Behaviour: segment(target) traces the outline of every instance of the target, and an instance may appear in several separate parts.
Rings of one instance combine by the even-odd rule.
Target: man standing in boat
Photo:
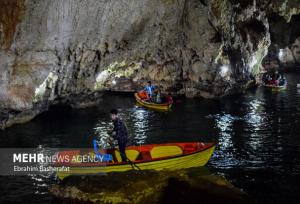
[[[148,81],[146,87],[145,86],[144,91],[146,91],[148,95],[148,98],[151,99],[152,99],[154,92],[155,88],[152,84],[151,81]]]
[[[112,137],[119,142],[118,143],[120,153],[122,160],[122,162],[127,162],[127,158],[125,152],[126,146],[128,139],[128,134],[126,126],[122,120],[118,117],[118,112],[116,109],[112,109],[110,113],[111,113],[111,118],[113,123],[114,129],[113,127]]]

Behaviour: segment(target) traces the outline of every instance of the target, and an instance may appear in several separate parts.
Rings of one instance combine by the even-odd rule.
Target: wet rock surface
[[[216,0],[210,1],[188,0],[158,0],[82,1],[78,0],[72,1],[59,0],[49,1],[10,1],[2,0],[0,4],[1,9],[0,20],[0,109],[7,113],[1,115],[0,129],[15,123],[24,122],[31,119],[37,114],[48,109],[50,105],[57,103],[66,103],[79,107],[91,105],[101,97],[101,92],[106,90],[131,92],[138,90],[149,80],[162,87],[162,91],[194,97],[213,98],[244,91],[252,78],[261,68],[261,61],[266,55],[271,44],[269,14],[274,12],[286,22],[292,22],[294,16],[299,14],[299,2],[291,0],[271,1],[264,0],[256,1]],[[23,112],[27,112],[26,117],[22,116]],[[282,32],[275,29],[275,33]]]
[[[247,194],[233,186],[223,178],[211,175],[204,169],[195,168],[187,170],[174,171],[131,171],[123,173],[111,173],[101,176],[78,176],[65,178],[61,184],[53,186],[50,191],[57,198],[56,202],[63,203],[207,203],[254,203]]]
[[[267,67],[279,69],[283,71],[289,71],[292,67],[294,71],[299,71],[300,63],[300,27],[298,26],[300,21],[300,15],[293,15],[288,21],[282,16],[280,16],[276,13],[270,13],[269,15],[270,31],[272,43],[270,47],[269,46],[269,51],[268,55],[265,59],[266,62],[271,61]]]

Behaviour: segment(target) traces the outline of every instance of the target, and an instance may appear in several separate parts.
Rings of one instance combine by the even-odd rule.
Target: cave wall
[[[162,87],[163,91],[175,94],[183,94],[189,97],[199,97],[212,98],[243,91],[253,75],[259,72],[262,58],[266,55],[271,42],[269,29],[268,12],[276,13],[287,21],[297,14],[299,4],[295,1],[273,1],[201,0],[87,0],[30,0],[18,1],[0,0],[0,7],[0,103],[0,127],[6,127],[16,122],[25,122],[55,103],[67,103],[74,107],[82,107],[96,103],[104,90],[123,91],[135,91],[140,89],[146,81],[151,80]]]
[[[268,16],[270,27],[270,32],[272,44],[269,48],[269,52],[266,60],[277,60],[279,66],[287,68],[288,67],[293,67],[295,68],[300,65],[300,15],[293,15],[288,21],[283,17],[275,13],[269,13]]]

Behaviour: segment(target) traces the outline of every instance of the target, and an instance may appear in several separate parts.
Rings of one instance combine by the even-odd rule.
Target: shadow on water
[[[300,198],[297,192],[300,191],[300,186],[295,180],[299,179],[300,169],[300,92],[295,85],[300,82],[300,75],[287,75],[288,85],[286,91],[273,92],[262,87],[248,92],[244,95],[227,97],[219,100],[189,99],[178,101],[171,112],[165,113],[152,111],[135,106],[134,98],[131,94],[124,95],[106,94],[101,102],[96,107],[83,109],[70,109],[66,107],[56,107],[48,112],[41,115],[29,123],[22,125],[17,125],[4,131],[0,131],[0,147],[64,147],[68,148],[91,147],[92,138],[97,138],[104,147],[107,132],[111,127],[108,111],[112,108],[118,108],[121,116],[127,124],[130,135],[130,143],[135,145],[155,143],[191,141],[216,142],[218,143],[215,153],[208,164],[211,171],[215,174],[225,177],[236,186],[243,189],[259,203],[266,203],[292,201]],[[8,201],[17,196],[14,192],[20,191],[21,197],[29,201],[34,197],[39,197],[32,201],[37,201],[51,198],[48,193],[40,195],[31,178],[27,177],[10,178],[0,177],[1,187]],[[48,186],[54,181],[50,179],[44,179],[42,184]]]

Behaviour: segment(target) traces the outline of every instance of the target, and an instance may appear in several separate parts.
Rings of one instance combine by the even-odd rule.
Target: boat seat
[[[140,159],[143,160],[151,160],[152,158],[149,151],[143,151],[142,150]]]
[[[141,91],[143,92],[139,92],[138,95],[140,98],[144,100],[144,99],[148,99],[148,96],[146,91]]]
[[[161,146],[153,147],[151,151],[150,152],[151,156],[153,159],[157,158],[173,156],[181,155],[183,154],[183,150],[178,146],[174,146],[175,145],[171,146]]]
[[[135,161],[138,157],[140,153],[138,152],[140,151],[134,150],[125,150],[125,153],[127,157],[130,161]],[[115,156],[117,160],[117,162],[122,162],[122,160],[119,150],[115,150]]]
[[[184,148],[183,153],[185,154],[195,151],[196,149],[195,145],[189,144],[185,145],[184,146],[183,150]]]

